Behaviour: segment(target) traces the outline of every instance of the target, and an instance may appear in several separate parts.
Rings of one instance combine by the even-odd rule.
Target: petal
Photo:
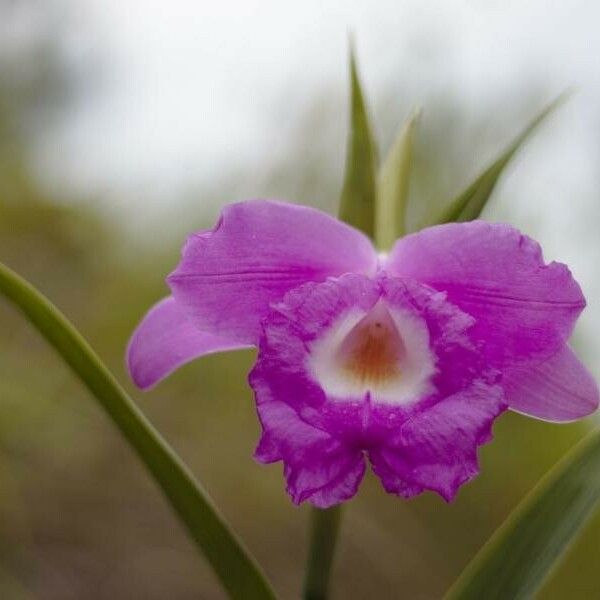
[[[361,451],[347,447],[327,433],[308,424],[288,405],[274,399],[262,383],[259,371],[255,369],[252,376],[252,385],[257,395],[258,411],[264,432],[254,457],[260,462],[267,463],[284,459],[287,484],[286,488],[295,504],[307,501],[320,508],[326,508],[349,499],[355,495],[365,471],[365,461]]]
[[[545,265],[539,244],[507,225],[474,221],[469,223],[450,224],[433,227],[398,240],[385,265],[386,270],[399,276],[414,278],[436,289],[448,291],[448,299],[477,320],[473,333],[484,342],[484,351],[495,366],[517,363],[524,358],[537,356],[542,359],[555,353],[569,337],[576,319],[586,303],[579,286],[565,265],[555,262]]]
[[[280,303],[274,304],[264,321],[257,363],[249,378],[255,393],[263,435],[255,456],[262,462],[284,461],[288,490],[295,502],[307,500],[320,506],[342,501],[354,495],[363,473],[362,453],[366,452],[388,491],[409,497],[431,488],[450,500],[458,487],[477,473],[477,447],[489,439],[492,421],[506,408],[497,370],[491,369],[469,336],[474,320],[446,300],[444,294],[413,281],[383,276],[373,279],[360,275],[349,274],[321,283],[308,283],[289,292]],[[349,395],[332,392],[312,362],[320,342],[342,323],[380,307],[383,301],[392,314],[421,319],[428,332],[428,345],[435,358],[435,369],[426,373],[432,385],[414,387],[414,395],[396,403],[372,386]],[[407,346],[424,341],[407,335],[408,330],[398,328],[405,346],[402,361],[415,350]],[[407,377],[410,371],[403,367],[402,374]]]
[[[129,343],[126,355],[127,368],[135,384],[142,389],[149,389],[179,367],[195,358],[206,354],[249,347],[242,344],[200,331],[192,324],[176,301],[171,296],[157,303],[146,315],[133,334]]]
[[[380,478],[386,491],[410,498],[426,489],[435,491],[448,501],[452,500],[460,486],[474,477],[479,471],[477,452],[479,446],[491,440],[491,429],[494,419],[506,408],[501,387],[481,378],[466,389],[442,400],[434,406],[422,410],[404,423],[395,439],[386,445],[369,451],[369,457],[374,471]]]
[[[302,466],[303,475],[302,479],[306,481],[309,476],[312,481],[316,473],[323,472],[327,474],[326,484],[319,484],[317,488],[310,490],[307,500],[315,507],[325,509],[350,499],[355,495],[364,476],[366,468],[364,457],[361,452],[354,452],[353,454],[323,458],[321,457],[315,464],[315,470],[308,471],[306,462]],[[288,484],[288,491],[298,490],[299,477],[295,476],[289,479],[294,482],[292,486]]]
[[[504,373],[503,381],[507,402],[512,410],[548,421],[561,422],[573,421],[591,414],[598,408],[599,400],[598,388],[593,378],[571,349],[566,344],[558,353],[541,363],[511,368]]]
[[[257,343],[260,319],[267,313],[270,302],[280,300],[287,291],[307,281],[320,281],[349,272],[375,273],[377,258],[371,243],[362,233],[315,209],[272,201],[255,200],[229,205],[224,208],[219,222],[213,231],[191,235],[184,248],[182,260],[176,270],[167,278],[173,294],[200,329],[247,343]]]

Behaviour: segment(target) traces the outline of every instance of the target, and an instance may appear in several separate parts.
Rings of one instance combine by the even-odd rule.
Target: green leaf
[[[380,170],[378,179],[375,224],[375,240],[379,249],[384,250],[389,249],[397,238],[405,234],[406,230],[406,210],[409,191],[410,175],[412,162],[414,135],[414,131],[421,111],[415,111],[406,121]]]
[[[371,237],[374,235],[375,215],[377,153],[358,73],[353,50],[351,48],[350,61],[351,95],[350,100],[350,122],[345,174],[340,203],[339,215],[340,219],[362,231]]]
[[[434,220],[434,224],[469,221],[478,218],[494,190],[497,183],[505,168],[517,151],[544,119],[566,100],[568,93],[563,93],[535,117],[529,124],[514,140],[497,159],[486,168],[482,174],[457,197],[453,200],[438,218]]]
[[[445,596],[446,600],[504,600],[508,598],[515,600],[532,598],[550,573],[557,560],[562,556],[577,533],[596,508],[600,500],[600,430],[590,434],[563,458],[541,481],[529,494],[489,540]]]
[[[311,514],[311,525],[310,544],[303,593],[303,600],[325,600],[328,596],[329,583],[341,521],[341,506],[339,505],[324,510],[312,507]]]
[[[38,331],[50,343],[96,398],[150,472],[193,539],[210,563],[232,599],[273,599],[275,596],[261,571],[242,544],[230,530],[207,494],[179,458],[144,416],[78,331],[54,305],[21,277],[0,263],[0,292],[19,308]]]

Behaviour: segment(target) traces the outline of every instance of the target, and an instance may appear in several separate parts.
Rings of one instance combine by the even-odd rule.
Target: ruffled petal
[[[555,262],[545,265],[539,244],[508,225],[474,222],[436,226],[408,236],[397,242],[384,266],[387,271],[396,275],[413,278],[436,289],[447,291],[449,300],[477,319],[472,333],[483,341],[485,354],[496,367],[515,364],[532,357],[546,358],[557,352],[570,335],[577,317],[586,304],[580,288],[565,265]]]
[[[370,451],[369,456],[374,472],[379,476],[386,491],[410,498],[426,489],[436,491],[447,501],[451,501],[460,486],[478,474],[477,448],[491,439],[491,430],[494,420],[506,408],[501,387],[481,378],[469,387],[425,410],[419,411],[402,425],[397,434],[385,444]]]
[[[568,422],[587,416],[597,410],[599,403],[599,394],[597,385],[592,376],[566,344],[562,349],[553,356],[540,363],[534,364],[524,364],[507,370],[503,377],[503,385],[509,407],[518,412],[544,420],[556,422]]]
[[[194,326],[179,305],[171,296],[159,302],[148,312],[131,337],[126,354],[127,367],[134,382],[140,389],[149,389],[182,365],[202,355],[248,347],[247,345],[202,332]]]
[[[354,496],[363,477],[365,469],[365,461],[361,451],[344,445],[328,433],[313,426],[302,419],[289,405],[273,398],[269,389],[264,384],[260,369],[255,369],[251,377],[251,383],[257,395],[258,410],[263,429],[263,434],[254,456],[259,462],[266,463],[283,460],[285,464],[284,472],[287,483],[286,489],[295,504],[307,501],[319,508],[326,508],[346,500]]]
[[[377,266],[376,254],[369,240],[360,232],[326,214],[311,208],[278,202],[255,200],[225,206],[215,230],[190,236],[184,248],[181,263],[168,279],[173,294],[201,330],[243,342],[255,344],[258,340],[260,319],[267,313],[269,304],[282,298],[287,291],[309,281],[322,281],[331,276],[338,276],[348,272],[374,274]]]
[[[274,304],[264,321],[258,359],[250,377],[263,430],[256,456],[260,462],[283,461],[288,491],[295,502],[309,501],[317,505],[328,505],[348,499],[354,494],[363,472],[363,454],[367,454],[388,491],[408,497],[431,488],[450,500],[460,485],[477,473],[476,447],[489,439],[492,421],[506,408],[497,370],[491,369],[469,336],[474,319],[446,301],[444,294],[413,281],[384,277],[372,279],[360,275],[348,274],[322,283],[308,283],[289,292],[280,303]],[[399,361],[402,381],[411,376],[409,357],[423,355],[414,346],[426,343],[434,360],[434,368],[416,374],[427,378],[427,382],[414,381],[409,388],[398,386],[380,388],[374,379],[367,388],[335,385],[332,390],[313,360],[325,360],[323,341],[330,339],[332,333],[343,331],[367,314],[383,315],[384,307],[396,321],[404,349]],[[411,322],[427,331],[425,339],[401,325]],[[377,325],[384,328],[390,326],[382,318]],[[352,375],[341,370],[338,377]],[[345,333],[347,340],[356,334]]]

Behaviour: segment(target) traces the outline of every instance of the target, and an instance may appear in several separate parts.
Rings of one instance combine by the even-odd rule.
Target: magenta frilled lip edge
[[[257,346],[257,361],[249,377],[263,431],[254,457],[262,463],[283,461],[288,492],[295,503],[307,501],[322,509],[353,497],[369,463],[387,491],[407,498],[431,489],[450,501],[460,486],[478,474],[477,448],[491,439],[492,422],[507,408],[536,418],[558,422],[574,421],[595,411],[599,400],[597,384],[567,344],[576,320],[586,303],[581,290],[566,266],[555,262],[545,265],[539,244],[510,226],[477,221],[432,227],[398,240],[388,255],[378,255],[369,239],[359,231],[315,209],[276,201],[254,200],[225,206],[215,229],[192,234],[186,241],[179,265],[167,280],[173,294],[153,307],[134,332],[127,351],[127,365],[137,386],[148,389],[183,364],[205,354]]]

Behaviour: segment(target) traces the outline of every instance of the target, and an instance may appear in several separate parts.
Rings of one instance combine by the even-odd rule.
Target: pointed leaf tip
[[[350,120],[346,164],[344,180],[341,196],[339,215],[342,220],[355,227],[372,237],[374,233],[375,222],[376,180],[377,152],[359,76],[353,49],[351,43],[350,54]]]
[[[414,136],[414,132],[422,110],[418,107],[406,120],[379,172],[377,190],[377,199],[375,221],[375,237],[378,247],[382,250],[387,250],[392,246],[395,240],[406,232],[406,213],[409,191],[410,176],[412,164]]]
[[[469,221],[478,218],[486,205],[499,179],[510,161],[523,144],[545,119],[549,115],[570,97],[570,91],[565,91],[549,104],[531,121],[495,161],[490,164],[460,195],[456,197],[438,217],[434,220],[432,224]]]

